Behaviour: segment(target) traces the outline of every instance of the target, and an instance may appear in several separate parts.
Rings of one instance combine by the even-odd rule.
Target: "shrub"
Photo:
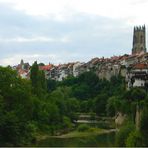
[[[129,122],[125,124],[120,130],[117,134],[116,137],[116,145],[119,146],[124,147],[126,144],[126,140],[130,133],[134,130],[135,130],[134,124],[131,122]]]
[[[82,124],[78,126],[78,131],[83,132],[83,131],[87,131],[90,127],[89,126],[85,124]]]
[[[66,128],[71,128],[72,126],[71,120],[66,116],[64,116],[63,119],[63,127]]]
[[[126,141],[126,146],[129,147],[138,147],[143,146],[142,137],[141,133],[138,131],[132,131],[129,135]]]

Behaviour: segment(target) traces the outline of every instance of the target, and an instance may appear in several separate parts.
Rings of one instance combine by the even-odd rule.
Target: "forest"
[[[0,146],[33,146],[36,142],[38,135],[45,134],[51,135],[51,136],[64,131],[67,132],[74,128],[75,124],[78,119],[78,115],[81,113],[93,114],[102,117],[115,117],[118,112],[127,115],[126,119],[124,123],[116,134],[116,142],[115,146],[148,146],[147,135],[148,137],[148,94],[146,88],[133,88],[129,90],[126,89],[126,84],[125,79],[121,76],[113,76],[110,81],[100,79],[95,73],[91,71],[83,73],[77,77],[70,76],[62,81],[58,82],[50,79],[46,80],[44,72],[39,70],[37,62],[34,62],[31,68],[30,76],[30,80],[23,79],[18,76],[16,71],[11,69],[11,67],[0,67]],[[137,107],[141,114],[140,125],[136,127],[135,119]]]

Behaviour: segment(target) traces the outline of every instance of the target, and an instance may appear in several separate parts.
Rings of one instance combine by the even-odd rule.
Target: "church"
[[[145,24],[144,26],[134,27],[133,38],[133,43],[132,54],[135,54],[146,53],[146,33]]]
[[[148,87],[148,62],[146,59],[144,62],[140,61],[133,64],[130,71],[129,70],[127,75],[128,79],[128,89],[130,89],[132,87],[142,87],[146,89],[147,91]],[[135,55],[141,56],[139,55],[147,55],[146,50],[146,31],[145,26],[141,26],[139,27],[134,27],[133,40],[133,44],[132,53],[133,57]],[[138,57],[137,58],[138,60]]]

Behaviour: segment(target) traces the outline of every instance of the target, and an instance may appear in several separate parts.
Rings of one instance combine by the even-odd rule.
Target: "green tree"
[[[24,144],[25,145],[30,142],[32,137],[28,136],[31,132],[31,130],[29,130],[28,125],[30,121],[32,118],[32,109],[31,90],[31,86],[29,82],[18,77],[16,71],[11,70],[11,68],[4,68],[0,67],[0,86],[1,84],[0,91],[0,112],[1,116],[0,123],[0,142],[1,146],[20,146]]]
[[[136,131],[132,131],[129,135],[126,141],[126,146],[129,147],[142,147],[146,145],[143,145],[143,141],[142,136],[140,132],[135,130]]]
[[[42,89],[42,90],[46,91],[47,89],[47,82],[45,76],[45,72],[43,71],[39,71],[38,76],[39,74],[38,78],[39,76],[39,80],[38,80],[40,84],[40,86]]]
[[[33,92],[38,96],[40,97],[44,97],[46,92],[47,87],[46,78],[45,80],[45,75],[44,71],[40,71],[38,66],[37,61],[35,61],[31,68],[30,74],[30,78],[32,83],[33,88]]]
[[[106,113],[106,106],[108,98],[109,97],[105,94],[100,94],[102,95],[98,95],[95,99],[94,104],[95,102],[95,111],[97,115],[101,115]]]
[[[39,86],[39,70],[38,66],[37,61],[35,61],[31,68],[30,74],[30,78],[32,83],[32,85],[34,88],[38,88]]]
[[[49,93],[55,90],[57,86],[57,82],[56,81],[49,78],[47,81],[47,89]]]
[[[133,123],[132,122],[128,122],[125,124],[124,125],[117,134],[116,137],[116,146],[123,147],[127,146],[126,145],[126,141],[130,133],[134,130],[135,130],[135,127]]]
[[[140,126],[140,129],[143,139],[144,146],[148,146],[148,139],[147,141],[148,133],[148,105],[146,103],[148,102],[145,102],[146,105],[145,106],[143,111],[142,114]]]

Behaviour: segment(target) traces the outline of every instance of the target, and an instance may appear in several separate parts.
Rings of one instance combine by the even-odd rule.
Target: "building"
[[[12,67],[12,69],[16,70],[19,76],[24,79],[30,79],[30,67],[29,63],[25,63],[23,62],[25,61],[21,60],[20,64],[17,65]]]
[[[48,64],[50,65],[39,66],[39,70],[43,70],[45,73],[45,78],[48,79],[51,77],[50,72],[53,66],[54,65]]]
[[[142,53],[140,52],[146,53],[146,31],[145,26],[141,26],[139,27],[134,27],[133,38],[133,43],[132,54],[137,54]]]
[[[133,65],[133,66],[129,72],[127,76],[128,84],[128,89],[132,88],[133,87],[142,87],[147,88],[148,84],[148,64],[144,63],[140,63]]]

